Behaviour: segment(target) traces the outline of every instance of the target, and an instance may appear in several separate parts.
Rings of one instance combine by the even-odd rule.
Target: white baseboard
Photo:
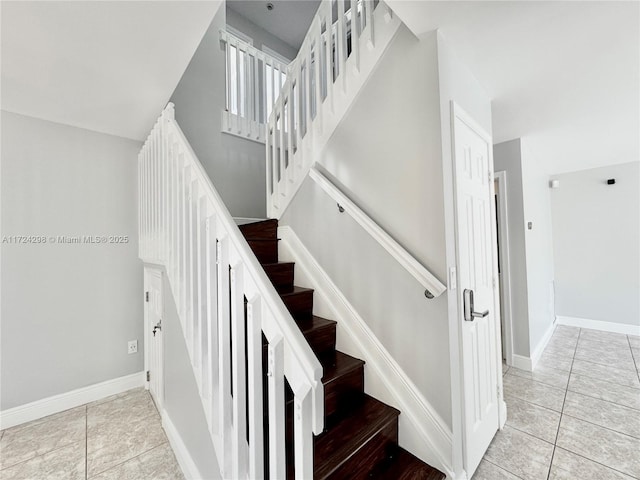
[[[181,436],[166,411],[162,411],[162,424],[177,461],[184,475],[187,480],[199,480],[204,478],[200,472],[189,451],[183,441]]]
[[[449,478],[453,478],[451,461],[453,448],[452,432],[415,385],[380,342],[362,318],[306,248],[291,228],[287,226],[278,227],[279,247],[282,255],[281,260],[291,260],[296,262],[296,277],[300,274],[310,282],[322,303],[329,306],[333,318],[338,321],[339,329],[348,336],[346,352],[363,357],[366,362],[365,375],[365,388],[368,393],[401,410],[400,420],[400,445],[425,461],[447,474]]]
[[[512,354],[512,361],[511,366],[521,370],[532,372],[535,368],[541,357],[545,349],[553,335],[557,323],[553,322],[548,328],[537,346],[533,349],[530,357],[516,354]]]
[[[555,320],[548,328],[537,346],[533,350],[531,357],[532,371],[536,367],[545,349],[552,337],[555,330],[556,324]]]
[[[532,359],[529,357],[523,356],[516,354],[512,354],[512,364],[511,366],[521,370],[529,371],[529,372],[533,370]]]
[[[633,325],[596,320],[565,316],[557,316],[556,319],[558,324],[583,328],[630,335],[640,336],[640,325]]]
[[[145,386],[145,380],[144,371],[110,380],[46,398],[0,412],[0,429],[4,429],[35,420],[98,400],[131,389]]]

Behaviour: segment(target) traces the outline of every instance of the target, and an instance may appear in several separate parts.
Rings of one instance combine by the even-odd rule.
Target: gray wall
[[[511,288],[511,300],[513,348],[513,354],[529,357],[529,324],[526,253],[525,240],[525,226],[523,198],[521,146],[520,139],[513,140],[494,145],[494,171],[505,171],[507,195],[509,248]]]
[[[253,39],[253,46],[261,50],[264,45],[292,61],[297,56],[297,49],[278,38],[236,12],[229,7],[227,3],[226,14],[226,20],[227,24],[235,28]]]
[[[442,170],[440,151],[440,118],[438,94],[437,45],[435,34],[420,41],[402,26],[370,78],[330,140],[322,157],[321,166],[343,191],[412,254],[442,280],[446,279]],[[345,215],[339,215],[334,203],[311,180],[306,180],[281,220],[282,224],[290,225],[316,259],[356,309],[386,348],[446,422],[451,422],[451,411],[447,303],[446,295],[427,301],[420,285],[411,277],[359,227]]]
[[[211,438],[208,429],[196,381],[186,347],[184,338],[175,303],[167,277],[163,274],[164,288],[164,315],[163,322],[165,393],[164,404],[165,414],[169,416],[180,435],[193,460],[204,480],[220,479],[220,472]]]
[[[233,216],[262,218],[266,217],[265,150],[264,145],[221,133],[222,112],[225,107],[225,51],[221,48],[219,31],[225,27],[225,10],[220,8],[171,97],[171,101],[175,104],[177,120],[220,195]]]
[[[2,244],[1,366],[2,388],[0,406],[2,410],[143,370],[142,266],[137,257],[137,154],[141,144],[134,141],[2,111],[2,173],[1,220],[2,236],[21,235],[67,236],[82,235],[129,235],[127,244],[54,244],[50,242],[40,245]],[[127,340],[139,339],[138,354],[127,355]]]
[[[634,162],[552,176],[560,181],[559,188],[551,190],[551,197],[556,284],[556,311],[558,315],[640,326],[640,163]],[[610,186],[605,184],[608,178],[615,178],[617,184]]]
[[[554,260],[552,238],[552,226],[549,181],[549,175],[545,165],[544,159],[538,158],[529,146],[529,138],[521,138],[523,186],[523,200],[525,223],[532,222],[532,229],[525,229],[525,237],[527,264],[527,281],[529,312],[529,342],[532,355],[536,355],[538,349],[542,346],[545,334],[552,326],[555,320],[554,296],[553,292],[554,284]]]

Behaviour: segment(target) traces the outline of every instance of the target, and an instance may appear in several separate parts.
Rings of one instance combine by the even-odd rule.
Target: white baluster
[[[347,34],[345,10],[345,0],[337,0],[337,23],[336,54],[338,58],[339,74],[342,78],[342,86],[343,90],[346,90],[346,70],[347,48]]]
[[[269,478],[273,480],[285,479],[286,469],[285,442],[285,422],[284,375],[283,371],[284,365],[284,351],[283,340],[281,334],[269,340],[268,351],[268,397],[269,401],[268,408],[269,442],[269,465],[270,473]]]
[[[233,450],[233,479],[246,478],[248,461],[248,448],[246,437],[247,420],[246,415],[247,402],[246,379],[245,338],[245,325],[243,279],[243,265],[239,263],[234,265],[230,272],[231,290],[232,355],[233,395],[233,424],[234,432],[232,440]]]
[[[333,113],[333,73],[334,69],[333,48],[333,33],[332,10],[333,2],[325,2],[326,14],[325,21],[326,29],[325,33],[326,37],[326,51],[325,56],[326,75],[327,95],[325,101],[325,108],[328,108],[329,112]]]
[[[285,142],[285,124],[283,95],[279,95],[278,102],[278,111],[280,115],[279,144],[280,147],[279,152],[280,156],[279,160],[280,164],[280,189],[281,195],[286,196],[288,189],[288,183],[286,180],[286,173],[285,154],[287,146]]]
[[[185,169],[185,217],[186,221],[185,242],[185,288],[186,332],[186,337],[187,349],[191,360],[193,363],[193,336],[194,324],[193,320],[194,308],[193,267],[193,240],[194,238],[193,231],[192,189],[191,172],[190,166]]]
[[[314,56],[315,65],[314,69],[315,83],[314,95],[315,101],[315,109],[316,113],[315,118],[316,130],[319,135],[322,131],[322,83],[323,78],[322,71],[323,41],[321,31],[321,25],[320,18],[317,16],[313,26],[315,39]]]
[[[235,43],[235,57],[236,75],[236,101],[237,109],[236,107],[237,117],[237,130],[236,128],[237,133],[241,133],[242,118],[241,101],[241,96],[240,73],[240,50],[239,45]]]
[[[367,46],[369,50],[373,50],[375,46],[374,23],[374,0],[363,0],[363,4],[366,11],[366,27],[368,31],[367,37]]]
[[[218,290],[218,373],[219,382],[218,417],[222,451],[220,459],[222,463],[222,478],[231,478],[232,471],[231,430],[231,413],[232,409],[231,398],[231,371],[230,332],[229,324],[230,310],[229,295],[230,291],[229,278],[229,264],[228,239],[226,235],[219,239],[217,256],[218,260],[218,278],[217,282]]]
[[[218,342],[218,302],[217,297],[218,291],[217,280],[218,282],[216,223],[215,216],[211,215],[205,221],[206,245],[206,312],[207,334],[207,366],[205,370],[205,395],[209,394],[210,400],[205,408],[206,414],[210,421],[214,433],[218,433],[218,416],[213,413],[218,401],[215,394],[219,392],[218,385],[219,372],[217,368],[219,355]]]
[[[313,445],[312,420],[312,398],[310,389],[308,385],[304,392],[300,394],[296,393],[294,400],[294,438],[295,476],[296,480],[303,480],[313,478]]]
[[[263,395],[262,384],[263,380],[262,355],[263,350],[261,322],[262,314],[260,297],[256,296],[247,303],[247,363],[248,380],[249,444],[249,478],[255,480],[262,480],[264,476],[264,449],[263,426]]]
[[[351,0],[351,44],[353,59],[353,64],[354,72],[358,73],[360,69],[360,35],[361,29],[360,18],[358,10],[358,0]]]
[[[206,255],[207,241],[206,223],[207,217],[207,205],[206,198],[204,195],[199,198],[197,206],[198,215],[197,216],[198,223],[197,234],[197,252],[198,304],[198,331],[197,335],[198,341],[197,346],[198,358],[198,362],[200,366],[200,375],[199,382],[201,389],[201,393],[204,398],[209,398],[210,394],[209,375],[210,375],[208,357],[208,332],[209,324],[207,314],[207,303],[210,301],[206,292],[207,284],[207,253]]]
[[[201,287],[200,283],[201,259],[199,246],[200,230],[199,204],[200,204],[198,184],[198,179],[192,182],[191,192],[192,196],[191,203],[191,212],[192,218],[191,231],[192,237],[191,246],[192,310],[193,332],[193,357],[194,374],[200,393],[201,391],[202,357],[201,343],[202,341],[201,322]]]

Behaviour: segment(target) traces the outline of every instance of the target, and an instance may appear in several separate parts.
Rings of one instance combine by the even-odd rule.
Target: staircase
[[[313,315],[313,289],[294,286],[294,262],[278,262],[277,220],[267,220],[240,226],[240,230],[282,299],[323,368],[322,383],[324,387],[324,431],[313,439],[313,479],[348,479],[439,480],[446,478],[444,474],[421,461],[398,445],[398,421],[399,411],[364,393],[364,361],[336,350],[336,322]],[[294,479],[293,438],[292,428],[288,427],[286,437],[287,447],[286,478]],[[292,395],[287,395],[287,425],[292,425],[293,407]]]

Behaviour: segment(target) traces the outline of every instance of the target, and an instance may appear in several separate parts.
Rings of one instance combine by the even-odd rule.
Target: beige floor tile
[[[578,338],[580,332],[580,328],[576,327],[569,326],[563,325],[557,325],[554,331],[553,337],[560,336],[570,338]]]
[[[543,366],[537,366],[533,372],[530,372],[514,368],[509,369],[509,374],[537,381],[557,388],[566,389],[570,375],[568,371],[557,370],[555,369]]]
[[[567,394],[563,414],[587,421],[606,428],[635,437],[640,439],[640,413],[636,410],[609,402],[570,391]]]
[[[561,415],[560,413],[543,407],[538,406],[523,400],[505,395],[505,400],[507,404],[507,425],[551,443],[555,442]]]
[[[85,440],[86,424],[86,417],[83,409],[77,409],[73,412],[65,415],[56,415],[33,423],[22,428],[8,429],[0,440],[0,470],[5,468],[74,443]]]
[[[628,340],[631,347],[634,348],[640,349],[640,336],[628,335]]]
[[[599,464],[580,456],[558,447],[556,447],[553,458],[549,480],[627,480],[633,478]]]
[[[5,480],[85,480],[85,442],[82,441],[71,444],[43,455],[37,456],[16,465],[0,471],[0,479]]]
[[[483,459],[472,477],[472,480],[519,480],[519,478],[507,471]]]
[[[105,402],[94,405],[88,405],[87,410],[87,421],[88,435],[92,435],[108,423],[128,424],[133,421],[152,416],[159,418],[159,415],[148,391],[141,389],[131,390],[129,394],[119,396],[108,402]]]
[[[631,476],[640,477],[640,440],[569,416],[564,414],[561,421],[557,442],[557,446],[613,469]]]
[[[165,443],[128,461],[91,478],[97,480],[184,480],[184,477],[172,451],[169,445]]]
[[[485,459],[524,480],[543,480],[547,478],[553,451],[553,445],[506,425],[503,430],[499,431],[494,438],[485,455]]]
[[[555,369],[569,372],[571,369],[573,359],[561,356],[554,355],[550,353],[545,352],[541,357],[536,367],[536,368],[541,367],[551,368]]]
[[[638,410],[640,410],[640,389],[629,387],[606,381],[571,373],[568,390],[604,400]]]
[[[513,375],[509,372],[505,376],[503,380],[504,394],[521,399],[537,405],[561,412],[564,399],[565,391],[533,380],[520,377]]]
[[[575,359],[573,365],[572,372],[581,375],[627,386],[629,387],[640,388],[640,381],[637,372],[630,370],[624,370],[579,359]]]
[[[586,340],[591,341],[595,341],[605,343],[611,345],[628,346],[628,342],[627,335],[623,334],[616,333],[610,332],[605,332],[597,330],[581,329],[580,336],[580,341]]]
[[[89,476],[94,476],[166,442],[167,440],[158,418],[152,416],[135,420],[128,423],[118,422],[108,423],[93,432],[89,432],[87,439],[87,466]]]
[[[38,419],[9,428],[3,431],[11,433],[19,431],[25,428],[32,427],[47,422],[58,419],[65,416],[70,415],[76,417],[85,415],[86,411],[86,404],[78,407],[70,409],[51,415]]]
[[[631,351],[629,348],[612,349],[607,351],[584,347],[579,344],[574,358],[620,369],[634,370],[635,368]]]

